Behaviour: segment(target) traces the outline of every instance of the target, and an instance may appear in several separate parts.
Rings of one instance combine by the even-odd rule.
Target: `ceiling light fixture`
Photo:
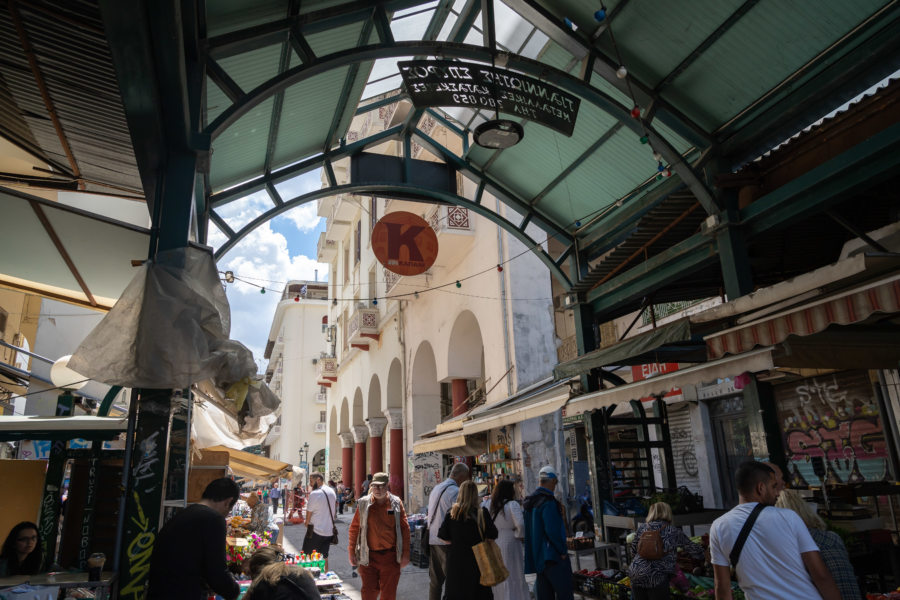
[[[519,143],[524,136],[524,130],[520,124],[507,119],[493,119],[480,124],[474,131],[474,140],[476,144],[483,147],[493,149],[503,149],[511,147]]]

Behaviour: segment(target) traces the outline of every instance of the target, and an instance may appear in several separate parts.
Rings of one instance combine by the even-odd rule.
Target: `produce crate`
[[[629,587],[625,585],[619,584],[612,580],[594,576],[587,576],[576,573],[573,576],[573,586],[576,593],[603,600],[631,600],[631,591]]]

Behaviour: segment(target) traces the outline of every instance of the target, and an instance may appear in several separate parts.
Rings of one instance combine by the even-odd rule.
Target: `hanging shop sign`
[[[580,103],[579,98],[545,82],[512,71],[481,64],[442,60],[414,60],[397,63],[411,100],[415,107],[457,106],[492,111],[496,109],[504,113],[540,123],[568,136],[572,135]]]
[[[387,269],[401,276],[412,276],[422,274],[433,265],[438,253],[438,242],[436,234],[429,224],[420,216],[404,211],[398,211],[387,214],[378,221],[372,231],[371,242],[376,258]]]
[[[804,379],[775,387],[774,391],[788,464],[788,477],[793,487],[827,484],[878,482],[890,477],[887,448],[881,415],[867,373],[863,371],[849,371]]]

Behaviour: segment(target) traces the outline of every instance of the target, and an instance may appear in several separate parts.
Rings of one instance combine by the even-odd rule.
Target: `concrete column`
[[[342,454],[342,482],[345,488],[352,486],[353,476],[353,434],[349,432],[343,432],[338,434],[341,440]]]
[[[354,469],[353,482],[355,497],[360,498],[362,491],[361,483],[366,479],[366,441],[368,437],[368,428],[364,425],[357,425],[352,427],[354,442]]]
[[[465,413],[467,409],[466,404],[466,399],[468,395],[466,379],[452,379],[451,384],[452,410],[450,417],[456,417]]]
[[[403,446],[403,413],[402,408],[387,408],[384,413],[389,425],[389,485],[391,492],[402,499],[404,498],[404,463],[405,465]]]
[[[370,458],[370,471],[373,475],[384,470],[383,463],[383,433],[387,423],[387,419],[383,417],[370,417],[366,422],[369,436]]]

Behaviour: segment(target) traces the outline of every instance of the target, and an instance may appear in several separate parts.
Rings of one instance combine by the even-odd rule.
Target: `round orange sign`
[[[432,266],[436,259],[438,251],[438,241],[435,232],[423,218],[410,212],[398,211],[387,214],[378,221],[373,229],[371,243],[376,257],[385,268],[402,276],[411,276],[423,273]]]

